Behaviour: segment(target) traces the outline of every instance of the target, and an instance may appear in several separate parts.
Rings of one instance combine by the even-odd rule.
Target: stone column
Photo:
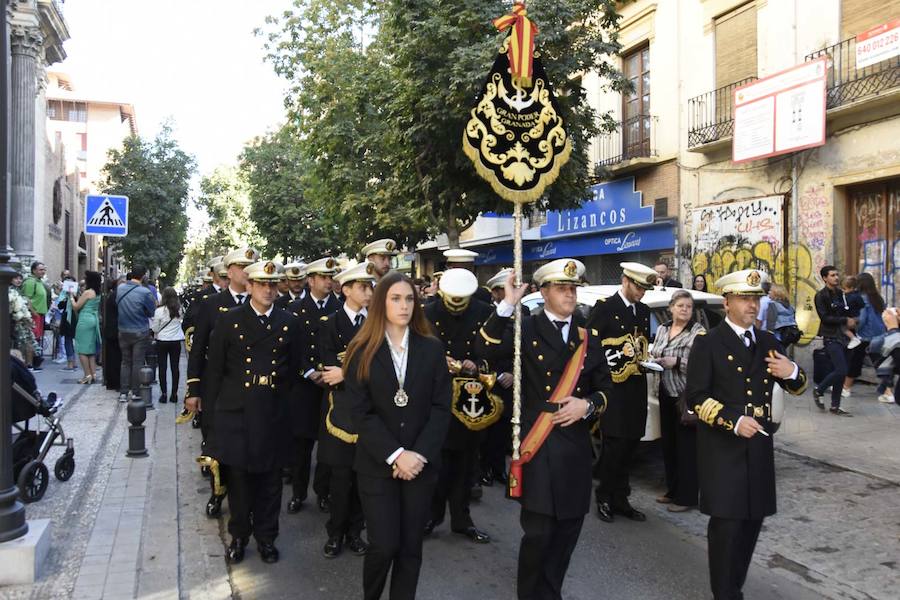
[[[11,101],[10,188],[11,194],[10,221],[11,245],[16,255],[24,261],[34,259],[34,244],[36,128],[36,100],[38,92],[38,80],[42,73],[42,49],[43,39],[39,27],[12,26],[10,33],[11,57]]]

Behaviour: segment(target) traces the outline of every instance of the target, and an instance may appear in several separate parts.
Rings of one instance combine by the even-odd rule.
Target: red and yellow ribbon
[[[532,82],[534,43],[534,39],[538,32],[538,28],[527,16],[527,12],[523,2],[516,2],[513,7],[512,13],[493,20],[494,25],[500,32],[512,28],[508,53],[512,77],[514,81],[524,88],[531,87]]]

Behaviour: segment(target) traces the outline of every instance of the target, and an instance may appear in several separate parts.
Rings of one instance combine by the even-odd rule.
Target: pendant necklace
[[[396,377],[398,382],[398,389],[394,397],[394,404],[398,407],[407,407],[409,398],[404,388],[405,377],[407,368],[408,352],[409,330],[407,329],[403,339],[403,343],[404,347],[402,352],[397,353],[388,337],[388,344]]]

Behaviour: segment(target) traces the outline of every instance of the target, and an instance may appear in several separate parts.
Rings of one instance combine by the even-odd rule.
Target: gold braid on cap
[[[444,305],[450,314],[459,314],[465,311],[469,305],[471,297],[453,297],[438,289],[438,294],[441,298]]]

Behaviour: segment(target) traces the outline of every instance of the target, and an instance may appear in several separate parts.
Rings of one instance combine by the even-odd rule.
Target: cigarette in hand
[[[769,435],[765,430],[761,429],[758,430],[758,432],[767,437],[770,437],[770,433]]]

